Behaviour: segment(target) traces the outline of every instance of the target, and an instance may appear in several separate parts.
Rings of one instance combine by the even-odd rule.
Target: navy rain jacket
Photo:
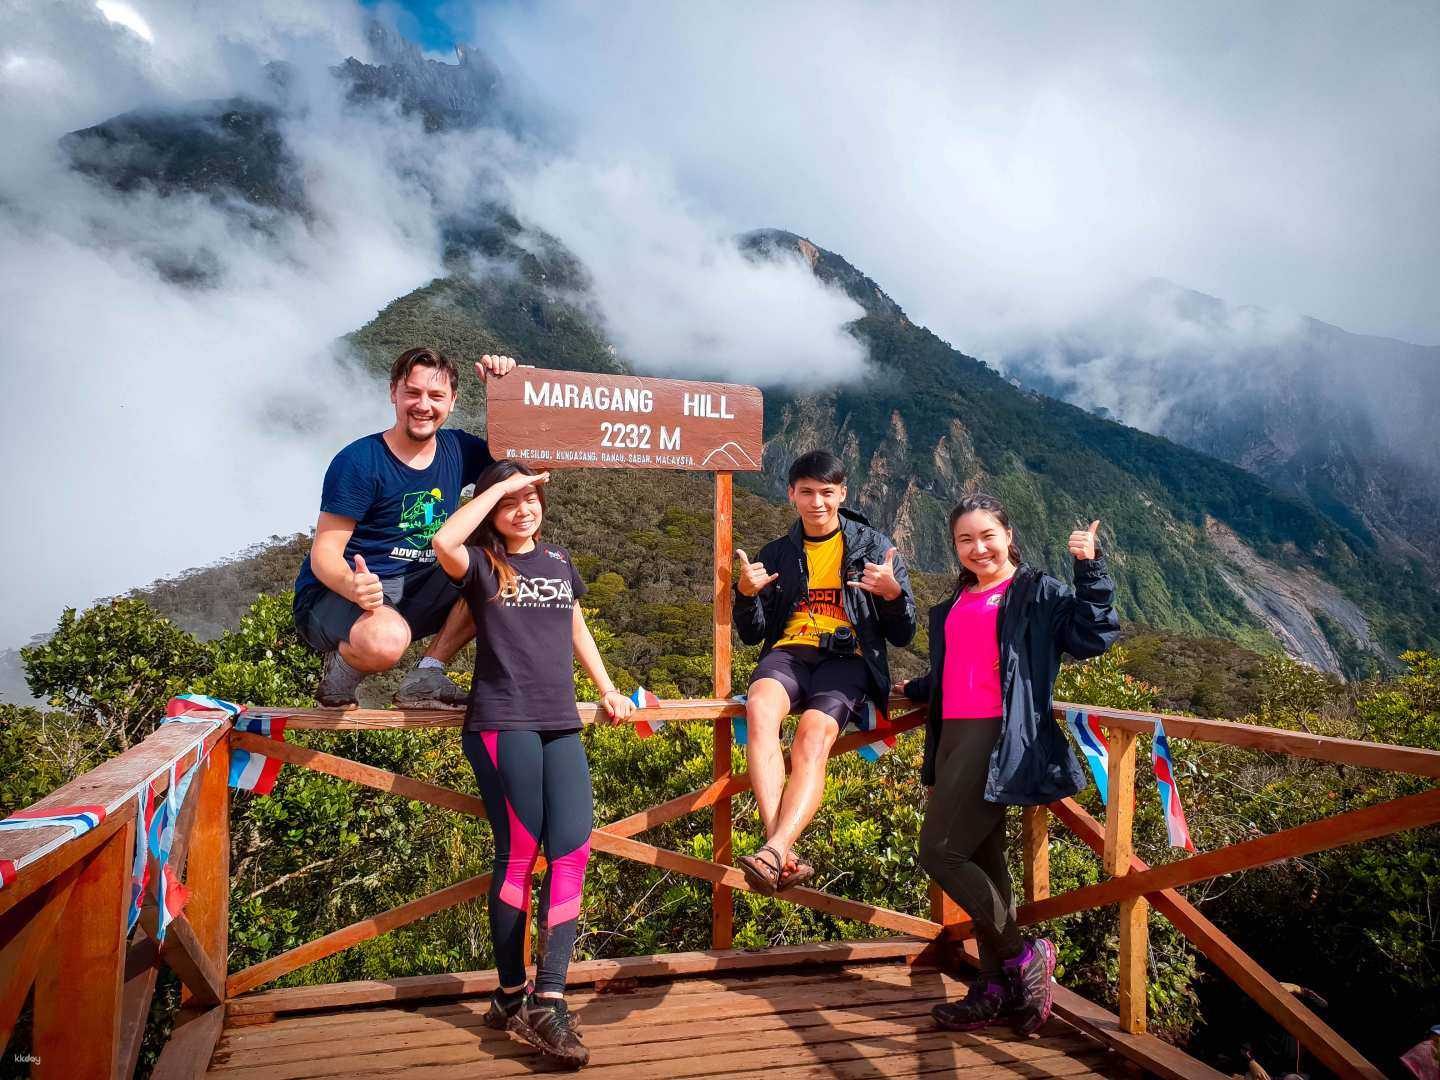
[[[889,548],[895,546],[888,536],[871,527],[863,515],[842,506],[839,511],[843,545],[841,576],[845,613],[858,637],[867,668],[870,698],[883,715],[891,687],[886,643],[902,648],[913,639],[917,625],[917,611],[906,569],[897,553],[894,571],[903,593],[891,602],[845,583],[862,578],[865,562],[882,563]],[[762,658],[782,636],[792,613],[810,591],[802,522],[797,521],[785,536],[768,543],[752,561],[763,563],[769,573],[779,573],[779,578],[753,597],[746,597],[733,585],[735,629],[746,645],[763,644]]]
[[[992,752],[984,796],[988,802],[1016,805],[1044,805],[1076,794],[1089,782],[1063,731],[1053,718],[1052,695],[1063,652],[1081,660],[1100,655],[1119,637],[1119,622],[1112,605],[1115,589],[1102,555],[1091,561],[1075,560],[1075,589],[1037,568],[1022,563],[1003,598],[997,621],[1002,674],[1002,731]],[[941,698],[945,655],[945,624],[958,592],[929,611],[930,672],[904,686],[907,699],[929,704],[921,779],[926,786],[935,784],[935,764],[944,712]]]

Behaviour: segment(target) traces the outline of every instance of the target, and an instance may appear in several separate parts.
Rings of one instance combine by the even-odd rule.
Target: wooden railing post
[[[214,746],[193,783],[195,789],[190,797],[197,800],[186,861],[185,880],[191,895],[183,912],[199,947],[223,979],[228,967],[228,905],[230,889],[230,783],[230,732]],[[193,994],[188,987],[182,987],[181,1006],[194,1005]]]
[[[730,472],[717,472],[715,476],[714,572],[714,625],[712,670],[713,696],[719,700],[731,695],[731,563],[733,547],[733,478]],[[733,889],[717,882],[712,886],[712,948],[729,949],[733,943]],[[728,796],[716,802],[713,811],[713,860],[728,865],[732,859],[732,801]],[[728,778],[733,768],[732,728],[730,719],[723,717],[714,720],[713,739],[714,754],[713,779]]]
[[[1138,739],[1136,732],[1108,728],[1110,751],[1108,775],[1108,800],[1103,860],[1105,871],[1116,878],[1130,873],[1133,848],[1134,785]],[[1119,902],[1119,1021],[1122,1029],[1132,1034],[1144,1033],[1146,1025],[1146,984],[1148,953],[1148,904],[1142,895]]]
[[[1049,835],[1048,831],[1049,809],[1044,806],[1025,806],[1022,812],[1023,892],[1026,902],[1032,902],[1050,897],[1050,882],[1048,853]]]
[[[34,985],[33,1030],[34,1078],[106,1078],[118,1076],[128,913],[136,823],[129,821],[86,858],[70,894],[66,909]]]

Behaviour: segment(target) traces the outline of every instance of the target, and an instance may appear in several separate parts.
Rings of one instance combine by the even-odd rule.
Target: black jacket
[[[912,641],[917,625],[917,612],[905,567],[897,555],[894,573],[903,593],[891,602],[844,583],[861,578],[865,562],[882,563],[893,542],[858,513],[842,507],[839,514],[843,543],[841,578],[845,613],[856,632],[867,667],[870,697],[883,714],[891,685],[885,642],[900,648]],[[808,567],[804,549],[804,527],[798,520],[785,536],[768,543],[754,559],[780,577],[754,597],[745,597],[734,585],[734,624],[741,641],[748,645],[763,644],[762,657],[771,650],[782,635],[790,617],[809,592]]]
[[[1115,588],[1102,556],[1090,561],[1075,560],[1075,589],[1039,569],[1022,563],[1004,597],[997,620],[1002,674],[1003,717],[1000,736],[992,752],[984,796],[989,802],[1018,805],[1044,805],[1075,794],[1089,782],[1062,729],[1054,721],[1052,695],[1063,652],[1079,660],[1099,656],[1119,635],[1119,622],[1112,605]],[[930,672],[905,684],[908,699],[930,704],[921,780],[929,786],[935,783],[935,763],[944,713],[942,699],[946,619],[959,594],[955,594],[929,611]]]

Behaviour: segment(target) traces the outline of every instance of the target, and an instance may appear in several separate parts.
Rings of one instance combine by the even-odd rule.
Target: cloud
[[[476,6],[481,41],[497,45],[508,76],[570,115],[581,148],[621,158],[639,150],[669,161],[679,187],[730,221],[784,226],[839,252],[877,279],[915,318],[971,352],[1018,327],[1063,324],[1144,278],[1163,277],[1238,303],[1303,311],[1354,330],[1440,343],[1440,311],[1433,302],[1440,222],[1432,207],[1440,178],[1440,13],[1433,5],[1283,2],[1270,4],[1023,6],[965,3],[874,4],[836,0],[770,5],[657,5],[631,0],[597,6],[563,2]]]
[[[132,0],[103,12],[87,0],[0,7],[0,123],[8,137],[0,172],[0,392],[10,409],[0,433],[7,468],[0,480],[0,548],[10,553],[17,583],[0,615],[0,644],[20,641],[52,624],[62,604],[80,605],[313,523],[322,471],[343,443],[388,422],[384,390],[352,367],[335,339],[369,321],[383,305],[443,273],[443,222],[510,190],[527,219],[555,232],[590,264],[596,303],[614,340],[648,369],[761,378],[768,368],[826,367],[837,378],[854,372],[864,357],[841,327],[860,312],[848,299],[826,290],[799,264],[751,264],[735,252],[733,223],[677,190],[663,163],[633,155],[617,159],[495,129],[430,133],[387,101],[357,107],[328,70],[348,56],[371,59],[362,10],[342,0],[267,0],[239,5],[207,0]],[[271,104],[305,213],[239,204],[234,196],[158,191],[144,184],[121,193],[72,171],[57,142],[64,134],[134,109],[198,116],[194,104],[239,95]],[[284,62],[283,91],[268,64]]]

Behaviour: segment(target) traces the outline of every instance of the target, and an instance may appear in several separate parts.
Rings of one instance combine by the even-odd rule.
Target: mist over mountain
[[[1387,554],[1440,565],[1440,432],[1434,413],[1440,402],[1440,348],[1352,333],[1312,318],[1237,306],[1163,281],[1151,281],[1114,301],[1089,318],[1038,341],[1011,347],[996,358],[997,366],[1027,386],[1231,462],[1304,497],[1333,516],[1373,533]]]

